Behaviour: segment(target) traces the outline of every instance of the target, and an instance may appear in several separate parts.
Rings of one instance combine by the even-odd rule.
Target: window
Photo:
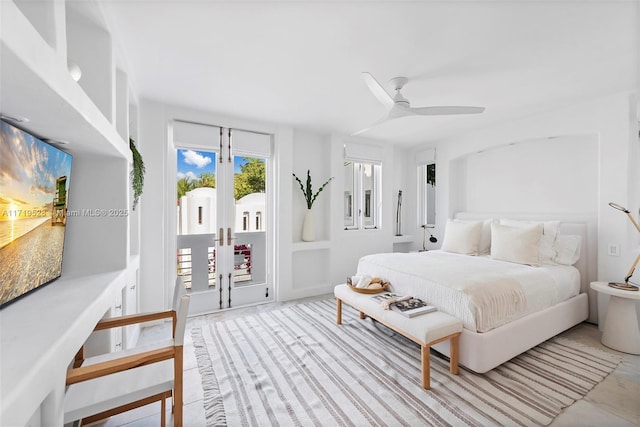
[[[244,213],[243,211],[243,226],[242,231],[248,231],[249,227],[249,220],[250,216],[249,212],[245,211]]]
[[[345,229],[369,229],[380,228],[381,194],[381,165],[370,162],[365,162],[345,161],[344,166],[344,180],[345,184],[344,193],[344,223]]]
[[[203,224],[203,208],[202,206],[198,206],[198,223],[199,225]]]
[[[418,166],[418,181],[419,209],[418,216],[419,222],[418,226],[427,225],[435,225],[436,199],[436,167],[435,163],[430,163]]]
[[[256,213],[256,231],[258,231],[262,230],[262,213],[263,212],[259,211],[257,212]]]

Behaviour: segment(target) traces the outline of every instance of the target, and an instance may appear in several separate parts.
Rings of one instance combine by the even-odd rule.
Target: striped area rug
[[[342,326],[335,324],[335,300],[329,299],[214,323],[192,330],[205,395],[204,402],[208,426],[458,426],[526,426],[547,425],[566,407],[582,397],[613,370],[620,361],[619,357],[560,338],[550,340],[481,376],[461,368],[459,376],[449,374],[447,361],[433,353],[431,357],[431,390],[422,390],[420,382],[420,347],[370,319],[360,320],[356,311],[344,305]]]

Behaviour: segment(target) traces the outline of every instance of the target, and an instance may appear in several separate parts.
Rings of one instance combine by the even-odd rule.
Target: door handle
[[[232,143],[232,132],[230,127],[228,130],[228,162],[231,163],[232,161],[231,151]]]
[[[224,230],[221,226],[221,228],[219,228],[219,246],[224,246]]]
[[[235,240],[235,237],[232,237],[232,230],[230,226],[227,230],[227,243],[230,247],[232,243],[232,240]]]
[[[219,162],[222,163],[223,163],[223,158],[222,154],[223,148],[223,129],[224,128],[220,127],[219,138]]]

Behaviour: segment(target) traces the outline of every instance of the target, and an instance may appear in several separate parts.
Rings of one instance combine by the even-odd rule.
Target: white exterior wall
[[[209,234],[216,233],[217,223],[217,213],[216,209],[217,197],[217,192],[215,188],[198,188],[188,192],[180,199],[179,216],[179,228],[178,232],[181,234]]]
[[[217,232],[217,190],[213,188],[198,188],[188,192],[180,200],[180,205],[178,209],[178,234],[213,234]],[[266,212],[266,193],[252,193],[238,200],[235,207],[234,232],[240,232],[247,231],[252,232],[265,230]],[[248,213],[248,228],[244,229],[244,212]],[[258,217],[260,217],[260,227],[256,226]],[[202,214],[198,211],[202,207]]]

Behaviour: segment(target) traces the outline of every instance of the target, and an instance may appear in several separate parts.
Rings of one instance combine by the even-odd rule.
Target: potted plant
[[[139,201],[139,198],[143,191],[145,168],[144,163],[142,157],[135,144],[134,140],[130,138],[130,149],[132,153],[133,167],[130,173],[130,177],[131,183],[133,189],[134,195],[132,210],[135,210]]]
[[[313,204],[318,196],[334,177],[329,178],[326,182],[325,181],[315,193],[313,192],[312,183],[310,175],[310,170],[308,170],[305,185],[293,172],[293,176],[298,183],[303,194],[307,205],[307,211],[305,215],[303,224],[302,241],[315,241],[315,233],[312,214],[311,211]]]

